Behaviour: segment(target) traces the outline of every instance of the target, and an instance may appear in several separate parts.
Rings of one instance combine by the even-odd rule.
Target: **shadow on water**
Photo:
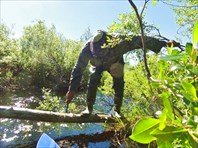
[[[40,137],[42,133],[46,133],[52,138],[57,140],[58,144],[62,147],[121,147],[125,147],[124,145],[118,143],[115,139],[117,133],[113,130],[107,130],[111,129],[112,125],[91,123],[82,124],[50,123],[39,122],[23,120],[13,119],[1,119],[0,126],[0,147],[34,147]],[[14,106],[19,107],[34,108],[38,106],[38,102],[42,97],[41,93],[29,92],[17,92],[4,94],[3,96],[0,96],[0,101],[1,105]],[[94,107],[96,112],[102,112],[106,113],[110,111],[112,106],[113,102],[112,98],[106,97],[99,93],[98,93],[95,105]]]

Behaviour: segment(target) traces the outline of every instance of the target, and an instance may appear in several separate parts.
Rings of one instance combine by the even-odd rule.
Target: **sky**
[[[43,20],[48,27],[55,25],[57,33],[63,34],[65,38],[79,40],[81,36],[89,26],[92,33],[99,29],[107,30],[107,27],[114,21],[118,21],[119,14],[128,13],[132,10],[128,1],[126,0],[75,0],[71,1],[67,0],[32,0],[0,0],[0,19],[1,23],[5,23],[9,28],[12,28],[14,38],[20,38],[23,34],[23,27],[35,24],[39,20]],[[146,11],[146,21],[159,27],[162,35],[166,37],[171,39],[175,39],[179,26],[176,24],[175,15],[171,8],[159,1],[156,6],[153,6],[151,1]],[[141,11],[140,7],[144,4],[144,0],[135,0],[134,2]]]

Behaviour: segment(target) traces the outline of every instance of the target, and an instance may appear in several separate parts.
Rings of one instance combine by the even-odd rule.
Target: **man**
[[[84,47],[72,72],[71,76],[70,85],[67,93],[66,94],[66,103],[69,104],[73,98],[79,86],[82,76],[83,72],[86,68],[90,60],[92,67],[92,72],[90,76],[90,80],[88,85],[87,100],[87,108],[83,113],[91,114],[93,110],[93,106],[95,102],[97,89],[100,83],[101,76],[103,71],[108,71],[113,78],[114,98],[115,111],[119,114],[121,109],[123,99],[124,83],[124,65],[123,54],[129,51],[137,49],[141,49],[142,45],[140,36],[132,36],[132,40],[125,40],[124,37],[121,37],[119,42],[112,47],[104,46],[104,44],[108,45],[107,39],[110,38],[110,40],[113,36],[108,34],[104,31],[98,30],[94,36]],[[179,44],[173,41],[167,42],[157,39],[150,37],[145,37],[145,45],[146,49],[149,49],[157,53],[161,50],[161,48],[174,43],[174,47]]]

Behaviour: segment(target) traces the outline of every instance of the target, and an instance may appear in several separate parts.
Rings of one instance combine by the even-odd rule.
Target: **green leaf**
[[[171,55],[179,55],[181,53],[179,51],[174,49],[174,51],[173,49]]]
[[[183,132],[187,132],[187,130],[181,127],[171,126],[165,126],[167,127],[163,130],[160,130],[157,128],[151,132],[151,135],[158,136],[162,135],[175,134]]]
[[[162,97],[164,106],[167,110],[167,116],[172,120],[174,120],[174,116],[171,103],[169,98],[171,94],[169,92],[165,92],[160,95]]]
[[[198,20],[197,20],[193,30],[193,47],[196,49],[198,49]]]
[[[193,101],[192,96],[188,93],[184,91],[182,91],[182,95],[187,99],[185,100],[184,100],[186,104],[188,104]],[[187,102],[187,100],[188,100],[188,101]],[[191,102],[188,102],[189,101]]]
[[[157,0],[152,0],[153,7],[154,6],[156,6],[157,2]]]
[[[195,87],[190,83],[185,81],[183,81],[181,82],[183,89],[186,91],[182,93],[186,96],[184,97],[188,97],[186,98],[190,100],[189,101],[193,102],[191,101],[197,101],[198,100]]]
[[[163,130],[166,126],[167,113],[168,111],[165,107],[161,115],[160,116],[160,121],[161,121],[159,125],[159,130]]]
[[[149,134],[155,129],[159,127],[158,126],[160,122],[160,120],[152,118],[145,118],[140,120],[139,120],[135,126],[133,130],[132,135],[130,137],[131,139],[136,141],[140,143],[147,144],[154,140],[155,140],[157,139],[153,136]]]
[[[186,67],[179,65],[173,65],[172,67],[171,65],[170,71],[174,71],[179,69],[183,70],[184,69],[185,71]]]
[[[195,49],[193,47],[191,54],[191,60],[194,62],[196,62],[197,57],[197,53]]]
[[[168,55],[171,55],[172,53],[173,48],[168,48],[167,53],[168,51]]]
[[[159,77],[163,82],[165,78],[164,70],[164,66],[165,67],[161,61],[160,63],[159,73]]]
[[[178,54],[180,55],[168,55],[164,57],[160,57],[160,60],[170,61],[174,61],[182,59],[184,56],[183,54]]]
[[[192,48],[192,44],[190,43],[186,43],[186,53],[190,56],[191,56]]]
[[[170,147],[172,147],[172,143],[175,139],[179,137],[180,139],[183,135],[184,134],[188,133],[186,132],[188,131],[184,129],[184,128],[172,126],[165,126],[167,127],[163,129],[165,130],[160,130],[156,128],[155,131],[154,129],[152,133],[151,131],[151,135],[152,135],[157,138],[156,142],[157,142],[159,148]]]

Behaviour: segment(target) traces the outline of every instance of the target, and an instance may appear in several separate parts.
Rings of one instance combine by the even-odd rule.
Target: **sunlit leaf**
[[[163,129],[165,130],[160,130],[157,128],[151,132],[151,135],[157,136],[164,135],[166,136],[168,134],[174,134],[184,132],[188,131],[187,130],[181,127],[173,126],[165,126],[167,127]]]
[[[190,101],[197,101],[198,100],[195,87],[190,83],[185,81],[183,81],[181,82],[183,89],[184,87],[185,92],[182,93],[188,98],[186,99],[190,99]]]
[[[171,103],[169,97],[170,97],[170,93],[166,92],[162,93],[160,96],[162,97],[164,106],[167,110],[167,115],[172,121],[174,118],[174,116]]]
[[[167,113],[168,111],[165,107],[164,109],[161,115],[160,114],[160,119],[161,121],[159,125],[159,130],[163,130],[166,126]]]
[[[171,65],[170,71],[175,71],[177,69],[186,69],[186,67],[179,65],[173,65],[172,67]]]
[[[193,47],[191,54],[191,59],[194,63],[196,61],[197,57],[197,53],[195,49]]]
[[[163,82],[165,78],[164,71],[164,67],[162,62],[160,62],[159,75],[159,77]]]
[[[169,55],[173,54],[172,53],[173,48],[169,48],[167,49],[168,55]]]
[[[194,115],[198,115],[198,107],[194,107],[192,111]],[[198,121],[198,120],[197,120]],[[198,122],[197,122],[198,123]]]
[[[171,55],[179,55],[181,53],[179,51],[174,49],[174,51],[173,49]]]
[[[182,134],[186,134],[187,132],[184,128],[172,126],[167,126],[163,129],[165,130],[160,130],[156,128],[155,131],[154,129],[152,133],[151,131],[151,135],[155,136],[157,138],[156,142],[157,142],[159,148],[170,147],[172,147],[172,142],[177,138],[181,138],[182,136]]]
[[[170,55],[162,57],[160,57],[160,60],[170,61],[174,61],[182,59],[184,56],[185,55],[182,54],[178,55]]]
[[[149,134],[155,129],[159,127],[158,126],[160,122],[160,120],[152,118],[144,118],[146,119],[141,119],[135,126],[133,130],[132,135],[130,137],[131,139],[141,143],[147,144],[154,140],[155,140],[157,139],[153,136]]]
[[[157,2],[157,0],[152,0],[153,7],[154,6],[156,6]]]
[[[193,30],[193,47],[196,49],[198,49],[198,20],[197,20]]]
[[[190,43],[186,43],[186,52],[190,57],[192,50],[192,44]]]

